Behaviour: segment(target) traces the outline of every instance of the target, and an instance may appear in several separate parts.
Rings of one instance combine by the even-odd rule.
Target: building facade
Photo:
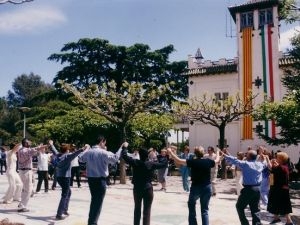
[[[249,93],[258,94],[254,104],[260,103],[266,98],[276,101],[281,100],[286,92],[285,88],[282,84],[281,80],[284,75],[284,68],[290,64],[292,59],[279,52],[279,35],[278,6],[279,0],[253,0],[240,5],[236,5],[228,8],[236,25],[238,54],[236,58],[232,59],[222,59],[215,61],[204,60],[199,48],[194,56],[189,56],[188,62],[189,96],[191,98],[202,95],[207,92],[215,95],[216,99],[223,100],[229,96],[240,92],[241,98],[246,99]],[[251,116],[245,116],[238,121],[235,121],[227,125],[225,132],[225,139],[231,153],[234,154],[239,151],[246,151],[248,146],[255,148],[260,145],[265,145],[270,150],[276,151],[280,149],[286,151],[294,162],[299,160],[299,146],[270,146],[256,135],[255,129],[259,129],[270,137],[275,137],[278,132],[274,121],[254,121]],[[214,146],[218,145],[219,131],[215,127],[198,122],[189,125],[189,134],[190,148],[201,144],[205,147],[210,145]]]

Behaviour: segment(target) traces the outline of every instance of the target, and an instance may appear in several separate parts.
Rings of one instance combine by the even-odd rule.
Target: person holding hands
[[[70,181],[71,173],[71,161],[75,158],[81,153],[85,150],[89,148],[89,145],[85,145],[84,148],[81,149],[77,151],[70,153],[69,152],[70,148],[70,144],[62,144],[60,149],[60,153],[58,152],[53,144],[53,140],[49,140],[49,142],[52,152],[56,155],[57,159],[57,166],[56,171],[57,181],[59,185],[60,185],[62,190],[61,197],[57,211],[56,215],[56,219],[58,220],[62,220],[66,217],[63,216],[67,216],[69,215],[68,208],[71,195]]]
[[[174,160],[177,165],[182,165],[190,167],[191,171],[191,180],[192,182],[188,202],[189,215],[188,217],[189,225],[197,225],[196,212],[196,203],[199,198],[200,200],[201,215],[202,221],[202,225],[209,225],[209,218],[208,211],[209,211],[208,207],[210,199],[212,195],[211,178],[210,179],[211,174],[211,170],[220,159],[219,152],[217,152],[217,158],[214,160],[207,158],[203,158],[204,154],[204,149],[201,145],[200,147],[195,149],[194,157],[190,159],[181,159],[173,152],[171,148],[167,149],[168,153]]]
[[[91,149],[90,149],[79,156],[79,161],[85,163],[86,163],[86,174],[90,191],[91,197],[90,209],[89,210],[88,225],[96,225],[100,215],[104,198],[105,197],[107,185],[106,180],[109,174],[108,168],[109,164],[113,164],[118,162],[122,149],[123,148],[127,148],[128,144],[127,141],[123,143],[118,151],[114,154],[113,152],[107,151],[106,144],[106,139],[103,135],[99,135]]]
[[[260,210],[259,211],[260,191],[260,187],[262,180],[262,172],[267,165],[261,161],[257,161],[257,151],[250,149],[252,150],[247,151],[246,158],[245,160],[240,160],[235,157],[229,155],[228,151],[222,152],[226,161],[240,168],[242,172],[243,182],[243,187],[236,203],[236,207],[241,225],[249,225],[249,221],[247,219],[245,215],[245,208],[249,205],[252,217],[252,225],[260,225],[261,223],[260,219],[257,214]]]
[[[17,158],[16,154],[19,149],[20,149],[21,145],[22,144],[19,144],[15,145],[11,145],[11,147],[7,154],[7,171],[6,173],[9,185],[5,195],[3,198],[3,203],[5,204],[10,203],[13,201],[19,201],[21,197],[21,193],[23,185],[19,175],[16,171],[16,166]]]
[[[134,225],[140,225],[142,201],[144,206],[143,211],[143,225],[150,225],[151,208],[153,200],[153,192],[152,179],[154,170],[159,169],[167,168],[168,164],[168,161],[161,162],[157,162],[148,160],[148,150],[141,148],[139,151],[140,159],[135,159],[129,156],[125,148],[122,152],[122,157],[125,161],[127,163],[133,168],[133,175],[132,180],[133,188],[134,204],[135,202],[134,211]]]
[[[18,165],[19,175],[23,184],[23,187],[21,195],[21,200],[18,206],[18,212],[28,212],[27,205],[31,196],[33,188],[33,180],[32,161],[32,157],[37,154],[40,150],[48,146],[46,145],[41,145],[37,147],[34,148],[30,147],[31,143],[26,137],[22,141],[22,146],[19,150],[17,154],[18,154]]]

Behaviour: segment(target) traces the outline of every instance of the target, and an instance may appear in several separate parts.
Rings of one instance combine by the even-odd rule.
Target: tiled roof
[[[234,21],[236,21],[236,16],[235,18],[236,13],[247,12],[256,9],[262,9],[271,7],[279,4],[279,0],[251,0],[243,4],[231,6],[229,7],[228,8]]]
[[[284,67],[289,66],[293,64],[297,61],[296,59],[290,56],[285,56],[279,59],[279,67]]]
[[[237,72],[237,64],[229,64],[225,65],[218,65],[207,67],[205,67],[193,69],[187,70],[189,71],[185,73],[185,75],[192,76],[196,75],[198,76],[211,75],[215,75],[223,73],[232,73]]]
[[[230,73],[234,73],[237,72],[238,66],[238,64],[236,63],[230,63],[232,64],[220,65],[216,65],[205,67],[197,68],[193,69],[189,69],[184,75],[191,76],[197,76],[214,75]],[[295,63],[296,61],[296,59],[290,56],[284,56],[281,58],[279,58],[279,67],[286,67],[291,65]]]

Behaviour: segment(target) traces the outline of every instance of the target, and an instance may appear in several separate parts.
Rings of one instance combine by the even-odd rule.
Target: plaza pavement
[[[60,188],[46,194],[41,189],[41,193],[36,195],[30,199],[28,207],[31,211],[24,213],[17,213],[17,207],[18,203],[14,202],[10,204],[0,204],[0,220],[7,218],[11,221],[16,222],[21,222],[27,225],[82,225],[87,224],[87,217],[89,209],[90,197],[89,190],[86,182],[82,182],[82,188],[72,188],[72,195],[70,203],[69,212],[71,215],[64,220],[60,221],[55,220],[56,211],[60,197]],[[187,205],[188,193],[183,192],[180,177],[176,176],[169,176],[167,180],[167,192],[158,191],[159,185],[154,186],[154,199],[152,207],[151,221],[151,225],[187,225],[188,210]],[[133,207],[132,186],[128,180],[126,185],[117,184],[108,187],[102,210],[98,223],[100,225],[133,225]],[[218,196],[211,198],[209,216],[211,225],[240,225],[235,207],[237,197],[234,193],[234,179],[227,180],[218,180],[217,185]],[[299,191],[292,190],[293,216],[294,221],[299,221],[294,224],[300,224],[300,206]],[[0,198],[3,196],[7,188],[7,184],[6,175],[0,176]],[[271,215],[265,211],[261,211],[262,223],[267,225],[272,220]],[[197,212],[198,224],[201,224],[201,220],[199,206],[197,202]],[[249,220],[251,219],[249,210],[245,210]],[[283,222],[277,225],[285,224],[284,219]]]

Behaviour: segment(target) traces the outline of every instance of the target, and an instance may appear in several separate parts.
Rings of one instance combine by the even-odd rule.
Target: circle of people
[[[30,211],[27,206],[30,199],[34,193],[39,193],[44,180],[45,192],[49,190],[48,178],[51,170],[55,178],[51,189],[55,190],[56,182],[60,185],[62,194],[58,206],[56,214],[56,220],[62,220],[69,216],[69,203],[71,196],[71,187],[73,183],[73,177],[76,176],[77,186],[80,187],[80,169],[79,162],[84,163],[88,185],[91,196],[87,225],[96,225],[99,219],[106,191],[110,165],[115,165],[121,157],[132,169],[132,178],[134,202],[134,225],[139,225],[142,217],[142,225],[150,225],[151,206],[154,198],[152,181],[155,176],[161,185],[161,191],[166,191],[166,179],[170,160],[180,169],[184,191],[189,192],[188,203],[188,225],[197,225],[196,202],[200,199],[202,225],[209,225],[209,218],[208,214],[210,198],[217,194],[216,187],[217,174],[222,161],[235,166],[236,192],[238,196],[236,208],[241,225],[250,225],[244,211],[248,205],[251,212],[253,225],[261,224],[259,213],[260,209],[265,209],[274,215],[273,220],[270,224],[275,224],[281,221],[280,215],[285,215],[286,225],[293,225],[291,218],[292,209],[289,191],[289,156],[284,152],[279,151],[273,156],[264,146],[259,146],[256,151],[249,147],[246,153],[238,152],[236,157],[230,155],[226,148],[222,150],[209,146],[206,154],[203,147],[195,147],[191,154],[187,145],[181,154],[177,155],[177,148],[172,146],[162,149],[159,155],[153,148],[148,150],[143,148],[138,149],[132,154],[127,151],[128,143],[124,142],[115,153],[107,150],[105,137],[100,134],[91,147],[87,145],[76,151],[73,145],[61,144],[59,152],[51,139],[47,145],[31,146],[31,142],[25,137],[20,144],[12,145],[6,154],[5,159],[6,173],[9,185],[1,203],[8,204],[14,201],[19,202],[17,211],[21,213]],[[33,191],[34,176],[32,162],[33,156],[37,156],[38,162],[37,168],[38,180],[36,191]],[[49,157],[46,151],[49,147],[51,151],[51,167],[48,167]],[[143,216],[141,211],[143,205]]]

